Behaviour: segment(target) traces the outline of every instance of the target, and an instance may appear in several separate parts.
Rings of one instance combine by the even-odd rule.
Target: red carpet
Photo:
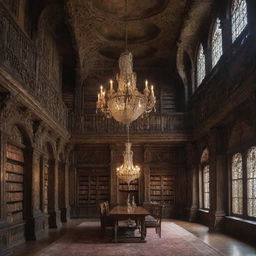
[[[104,238],[100,234],[100,227],[98,221],[89,221],[81,224],[71,232],[65,235],[54,243],[36,255],[41,256],[212,256],[223,255],[218,251],[211,247],[184,229],[173,223],[169,222],[162,222],[162,238],[160,239],[156,234],[154,229],[148,229],[146,243],[111,243],[111,234],[110,229]]]

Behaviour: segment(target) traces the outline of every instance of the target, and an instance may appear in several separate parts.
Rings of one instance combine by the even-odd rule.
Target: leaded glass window
[[[248,22],[247,17],[247,8],[246,1],[244,0],[233,0],[231,9],[231,13],[232,31],[232,42],[234,42],[244,29],[246,26]]]
[[[256,217],[256,146],[254,146],[248,151],[247,158],[247,204],[248,216],[251,217]]]
[[[210,196],[209,179],[210,181],[209,176],[209,165],[206,165],[203,169],[203,208],[205,209],[209,209],[210,207]]]
[[[205,57],[202,45],[201,44],[198,52],[197,63],[197,86],[199,86],[203,80],[205,76]]]
[[[214,67],[216,65],[223,53],[222,46],[222,31],[219,18],[218,18],[214,27],[212,38],[212,67]]]
[[[233,155],[232,160],[232,204],[232,213],[235,214],[242,215],[243,213],[243,175],[242,160],[242,156],[240,153],[236,153],[238,154]]]

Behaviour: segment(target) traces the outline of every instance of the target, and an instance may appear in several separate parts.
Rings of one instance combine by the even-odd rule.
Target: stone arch
[[[23,224],[23,232],[16,237],[24,237],[24,239],[29,240],[34,239],[34,230],[31,224],[31,216],[33,215],[32,200],[32,174],[33,162],[32,164],[33,157],[31,148],[32,144],[32,141],[28,132],[25,126],[21,123],[17,123],[13,122],[10,128],[9,135],[7,136],[5,154],[5,172],[6,180],[5,178],[6,186],[5,184],[6,192],[6,220],[11,224],[18,223]]]

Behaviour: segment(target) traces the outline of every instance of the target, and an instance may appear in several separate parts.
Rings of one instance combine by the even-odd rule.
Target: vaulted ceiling
[[[136,69],[157,68],[174,68],[176,64],[177,44],[183,24],[189,0],[145,0],[141,1],[135,0],[128,0],[127,15],[125,15],[125,0],[68,0],[66,8],[69,20],[68,22],[73,33],[78,52],[81,76],[82,80],[95,73],[95,71],[103,73],[110,72],[117,67],[117,61],[120,54],[124,49],[125,20],[128,20],[127,24],[128,34],[128,47],[132,52],[134,56],[134,64]]]

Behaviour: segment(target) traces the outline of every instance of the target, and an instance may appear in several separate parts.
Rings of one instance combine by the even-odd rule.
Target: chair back
[[[151,204],[151,213],[154,218],[158,220],[161,220],[162,218],[162,212],[163,206],[160,204]]]

